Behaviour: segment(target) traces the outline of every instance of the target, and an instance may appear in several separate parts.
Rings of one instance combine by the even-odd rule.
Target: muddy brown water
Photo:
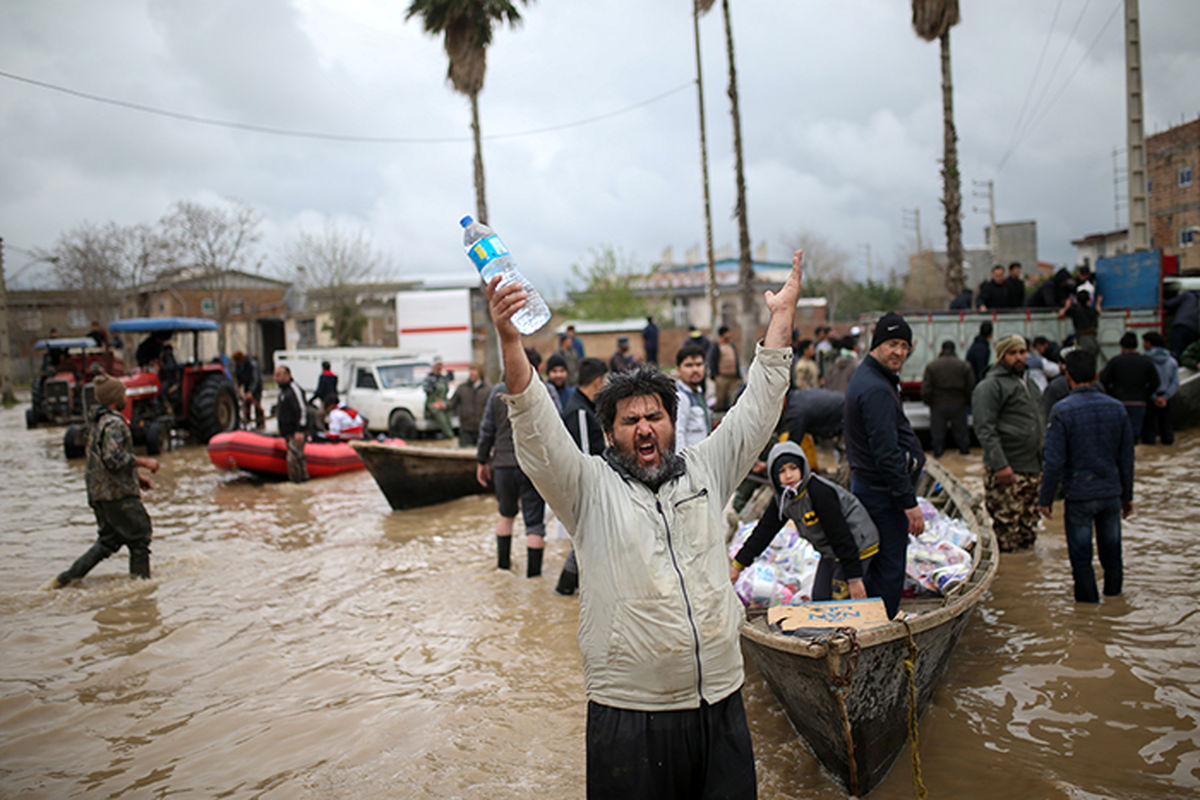
[[[236,480],[214,471],[200,447],[168,452],[147,503],[154,522],[153,580],[128,580],[124,552],[98,566],[80,585],[56,592],[47,586],[94,538],[94,522],[85,502],[82,464],[61,457],[61,429],[24,430],[22,407],[0,411],[0,794],[4,798],[128,797],[583,798],[585,704],[575,632],[577,601],[553,593],[553,580],[568,549],[563,539],[548,542],[547,578],[525,580],[523,548],[517,548],[513,574],[493,570],[495,500],[476,496],[425,509],[393,513],[365,471],[297,485]],[[920,766],[930,797],[1168,798],[1200,796],[1200,480],[1200,432],[1188,431],[1173,448],[1139,446],[1135,516],[1125,526],[1126,595],[1094,607],[1073,604],[1064,538],[1058,519],[1042,532],[1033,552],[1003,556],[998,578],[956,650],[946,679],[920,726]],[[767,687],[751,667],[745,691],[763,798],[843,797],[795,736]],[[908,750],[871,798],[912,797],[912,768]],[[974,491],[982,488],[978,454],[946,460]]]

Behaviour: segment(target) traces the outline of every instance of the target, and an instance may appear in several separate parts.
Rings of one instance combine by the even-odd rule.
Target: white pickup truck
[[[315,391],[323,361],[328,361],[338,378],[338,396],[365,417],[369,432],[384,432],[393,437],[414,438],[420,431],[434,431],[438,429],[436,422],[425,418],[425,395],[421,383],[432,368],[431,358],[406,354],[401,351],[383,348],[358,347],[354,348],[324,348],[274,352],[275,365],[289,367],[293,376],[309,396]],[[457,425],[457,419],[452,417],[452,423]]]

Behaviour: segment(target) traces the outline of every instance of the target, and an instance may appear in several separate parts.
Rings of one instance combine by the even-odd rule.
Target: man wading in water
[[[572,535],[582,581],[579,632],[587,698],[587,792],[589,799],[755,798],[754,759],[740,691],[744,676],[738,635],[745,613],[731,586],[721,512],[737,481],[748,472],[771,434],[789,384],[793,318],[801,282],[801,252],[796,251],[788,280],[778,293],[764,293],[771,320],[749,371],[748,387],[716,431],[696,445],[674,453],[676,398],[674,381],[653,368],[613,375],[594,401],[610,445],[602,456],[588,456],[574,446],[547,393],[538,387],[511,318],[526,302],[518,285],[499,287],[497,278],[488,287],[491,315],[498,331],[510,394],[505,394],[519,464]]]

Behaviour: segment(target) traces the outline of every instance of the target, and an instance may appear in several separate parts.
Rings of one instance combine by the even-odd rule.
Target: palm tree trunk
[[[957,138],[953,115],[953,92],[952,87],[949,30],[940,36],[942,78],[944,142],[943,170],[945,226],[947,239],[946,287],[951,297],[956,296],[961,292],[964,285],[961,213],[961,189],[957,158]]]
[[[473,92],[469,95],[471,108],[471,124],[474,143],[474,182],[476,191],[477,219],[486,224],[490,224],[485,195],[485,181],[482,152],[482,145],[478,106],[478,92]]]
[[[729,5],[729,0],[722,0],[729,73],[728,95],[731,102],[735,156],[735,172],[737,197],[735,211],[738,221],[739,265],[739,281],[741,301],[741,355],[743,362],[748,364],[753,355],[757,334],[757,307],[753,284],[754,276],[748,228],[742,142],[734,50]]]
[[[700,43],[699,22],[700,13],[693,0],[692,9],[696,64],[698,99],[700,151],[702,172],[705,227],[705,239],[708,275],[706,294],[710,315],[710,328],[714,338],[718,324],[717,303],[718,287],[716,277],[713,244],[712,222],[706,136],[706,128],[702,74]]]
[[[473,92],[469,94],[471,110],[471,124],[474,143],[474,183],[476,191],[476,219],[490,225],[485,194],[485,182],[482,153],[482,143],[478,109],[478,92]],[[493,384],[499,381],[501,376],[500,351],[498,335],[493,325],[489,324],[485,326],[486,334],[484,349],[484,376]]]

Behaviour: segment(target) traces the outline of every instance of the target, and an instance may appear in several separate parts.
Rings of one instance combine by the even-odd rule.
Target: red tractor
[[[124,375],[124,363],[112,350],[98,346],[92,337],[43,339],[35,343],[35,350],[44,350],[42,361],[31,387],[31,406],[26,411],[26,428],[33,428],[40,424],[64,425],[85,420],[85,412],[92,402],[90,384],[96,367],[113,376]]]
[[[199,332],[218,330],[213,320],[190,318],[138,318],[113,321],[109,331],[126,335],[140,333],[148,334],[137,348],[139,370],[120,378],[126,387],[126,404],[123,413],[137,444],[145,444],[148,454],[155,455],[169,449],[173,432],[181,432],[194,442],[204,444],[216,433],[236,430],[238,422],[237,388],[220,361],[202,363],[199,358]],[[80,457],[85,454],[87,425],[71,425],[64,436],[64,448],[68,458]],[[192,359],[182,363],[175,361],[169,341],[175,332],[192,332]]]

